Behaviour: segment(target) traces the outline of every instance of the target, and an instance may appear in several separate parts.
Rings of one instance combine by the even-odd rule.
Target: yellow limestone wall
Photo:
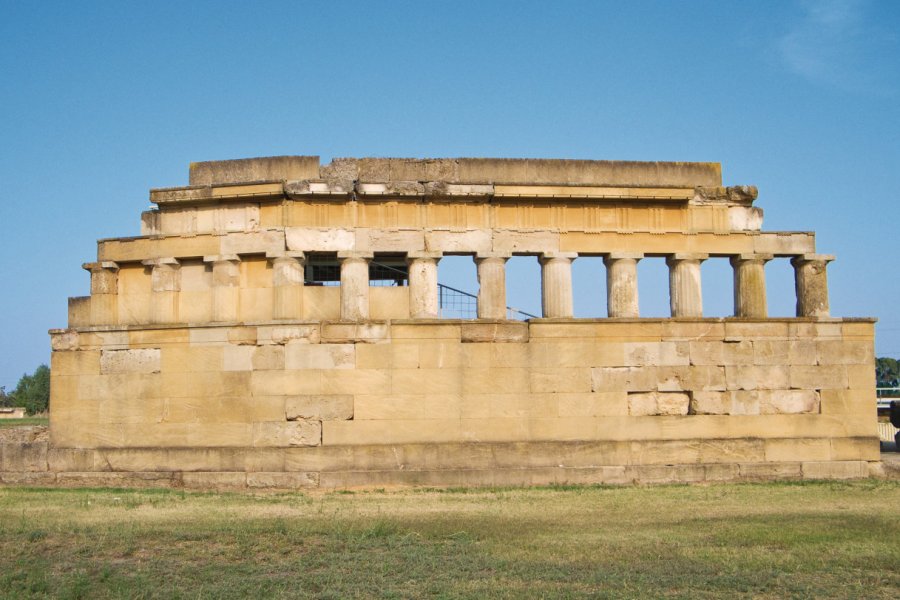
[[[61,470],[73,469],[72,456],[98,470],[164,471],[234,472],[303,472],[302,485],[337,485],[408,481],[409,475],[385,474],[406,467],[436,483],[497,481],[534,482],[533,467],[553,470],[548,480],[578,480],[587,467],[592,480],[642,479],[640,469],[692,464],[695,470],[668,478],[708,479],[710,467],[717,476],[801,477],[804,469],[833,476],[865,476],[868,461],[878,461],[873,401],[872,322],[842,320],[641,319],[637,320],[535,320],[531,322],[405,321],[359,323],[309,322],[188,328],[120,329],[56,333],[52,358],[51,440]],[[502,464],[475,465],[465,478],[459,475],[459,456],[448,449],[474,445],[503,445],[509,453]],[[416,456],[398,467],[396,454],[417,446],[432,447],[433,456]],[[382,457],[385,448],[394,448],[394,458]]]

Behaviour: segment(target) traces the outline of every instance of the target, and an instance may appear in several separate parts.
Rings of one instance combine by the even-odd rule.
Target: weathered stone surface
[[[272,157],[200,162],[191,162],[189,180],[190,186],[201,186],[258,181],[314,179],[319,177],[319,158],[315,156],[278,156]]]
[[[819,413],[819,394],[814,390],[767,390],[758,392],[760,414],[786,414]]]
[[[246,474],[246,487],[251,488],[276,489],[295,489],[316,488],[319,484],[319,473],[298,473],[294,472],[290,473],[280,472],[254,472]]]
[[[460,331],[462,343],[523,343],[528,341],[529,331],[527,324],[521,323],[499,322],[486,322],[482,323],[463,323]]]
[[[253,425],[252,442],[253,447],[280,447],[303,446],[317,446],[322,444],[322,425],[320,420],[298,419],[293,421],[277,422],[261,422]]]
[[[868,463],[864,461],[811,461],[802,463],[802,474],[804,479],[846,479],[865,478],[869,476],[868,469]]]
[[[161,350],[157,348],[142,348],[140,349],[116,350],[102,350],[100,357],[100,373],[160,373]]]
[[[690,410],[690,414],[730,414],[731,410],[731,394],[727,392],[715,392],[695,391],[691,393]]]
[[[633,416],[664,415],[687,415],[689,411],[690,401],[689,395],[685,393],[669,392],[648,392],[644,393],[632,393],[628,394],[629,414]]]
[[[286,399],[285,410],[287,421],[294,421],[302,419],[325,420],[345,420],[352,419],[354,415],[354,396],[345,394],[337,395],[313,395],[290,397]]]
[[[355,249],[356,241],[356,234],[350,229],[323,229],[288,227],[285,230],[285,241],[287,250],[304,252],[319,251],[351,251]]]

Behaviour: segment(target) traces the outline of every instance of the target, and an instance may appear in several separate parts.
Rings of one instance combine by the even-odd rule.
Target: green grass
[[[0,419],[0,428],[6,428],[24,426],[49,426],[49,417],[25,417],[27,418],[15,419]]]
[[[0,597],[126,598],[361,597],[390,598],[598,597],[743,598],[895,598],[900,585],[900,481],[843,482],[644,487],[590,487],[257,495],[115,490],[51,490],[0,488]]]

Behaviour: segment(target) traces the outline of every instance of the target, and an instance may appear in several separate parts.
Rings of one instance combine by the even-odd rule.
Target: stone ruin
[[[874,401],[873,318],[830,318],[826,266],[834,257],[817,253],[812,232],[763,232],[755,187],[722,187],[720,164],[560,160],[348,158],[321,165],[317,156],[288,156],[191,164],[189,186],[150,190],[155,209],[142,213],[141,236],[99,240],[97,261],[83,265],[90,272],[91,296],[70,299],[68,328],[52,330],[51,442],[3,454],[4,481],[66,484],[163,485],[209,488],[337,488],[404,485],[511,485],[865,477],[880,464]],[[471,255],[478,269],[477,315],[442,319],[437,263],[446,255]],[[507,318],[505,262],[516,255],[536,257],[541,266],[542,316],[522,321]],[[572,262],[580,257],[603,257],[607,286],[607,318],[573,318]],[[669,268],[671,318],[642,318],[638,309],[637,264],[643,257],[664,257]],[[703,317],[700,264],[709,257],[728,257],[734,271],[734,317]],[[796,274],[796,318],[768,318],[764,265],[789,258]],[[372,286],[380,277],[399,285]]]

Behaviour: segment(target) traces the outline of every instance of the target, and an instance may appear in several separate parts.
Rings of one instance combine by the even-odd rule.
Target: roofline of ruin
[[[576,185],[642,187],[718,187],[722,185],[721,164],[717,162],[662,162],[555,159],[476,158],[472,157],[448,158],[334,158],[330,163],[322,165],[318,156],[277,156],[190,163],[189,187],[292,180],[344,180],[380,183],[407,181],[436,181],[448,183],[480,184]]]

